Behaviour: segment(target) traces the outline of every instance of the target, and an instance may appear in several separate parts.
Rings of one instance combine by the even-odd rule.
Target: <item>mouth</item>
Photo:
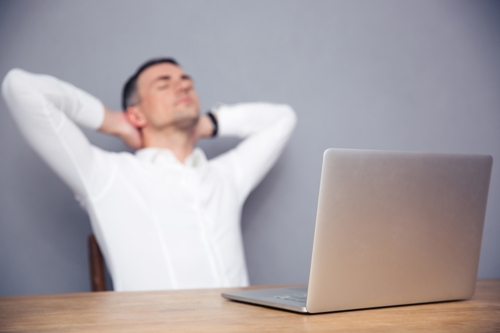
[[[178,105],[183,104],[192,104],[193,101],[192,98],[188,97],[184,97],[180,99],[174,104]]]

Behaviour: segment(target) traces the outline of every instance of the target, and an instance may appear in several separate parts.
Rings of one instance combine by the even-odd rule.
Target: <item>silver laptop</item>
[[[483,155],[462,155],[329,149],[324,154],[308,287],[246,290],[221,293],[223,298],[305,313],[316,313],[419,303],[467,299],[474,294],[492,164],[492,157]]]

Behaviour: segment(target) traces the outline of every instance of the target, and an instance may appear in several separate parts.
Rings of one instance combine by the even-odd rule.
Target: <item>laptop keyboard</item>
[[[307,293],[298,293],[300,294],[296,294],[281,296],[275,296],[275,298],[286,300],[288,300],[302,303],[306,303],[307,295]]]

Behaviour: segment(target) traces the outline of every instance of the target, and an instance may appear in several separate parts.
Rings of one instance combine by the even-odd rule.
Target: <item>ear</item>
[[[142,111],[136,106],[131,106],[126,109],[125,114],[125,115],[127,119],[134,127],[138,128],[142,128],[146,126],[147,124],[147,120]]]

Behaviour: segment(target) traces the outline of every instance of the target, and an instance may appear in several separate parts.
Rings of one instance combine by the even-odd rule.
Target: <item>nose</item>
[[[190,80],[182,79],[178,82],[176,89],[177,94],[185,93],[189,92],[193,88],[192,84]]]

